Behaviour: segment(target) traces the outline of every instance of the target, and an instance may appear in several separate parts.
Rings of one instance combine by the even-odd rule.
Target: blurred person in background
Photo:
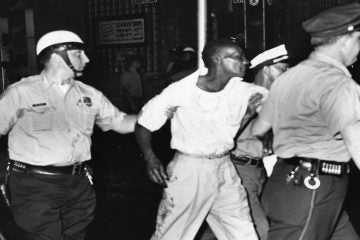
[[[179,68],[178,71],[171,75],[171,81],[174,82],[179,80],[189,75],[195,71],[196,71],[197,67],[197,52],[191,47],[184,47],[181,53],[181,60],[179,64]]]
[[[142,67],[143,61],[140,56],[127,56],[125,60],[124,70],[121,74],[120,78],[120,82],[121,94],[126,98],[128,105],[128,109],[127,107],[129,113],[138,113],[141,108],[143,104],[144,96],[143,84],[142,79]]]

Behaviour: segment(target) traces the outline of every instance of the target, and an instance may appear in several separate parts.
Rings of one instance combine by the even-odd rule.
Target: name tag
[[[32,104],[32,107],[36,107],[45,106],[48,104],[46,103],[35,103],[37,104]]]

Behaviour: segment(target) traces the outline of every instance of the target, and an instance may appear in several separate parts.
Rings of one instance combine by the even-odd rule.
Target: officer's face
[[[344,61],[346,66],[352,65],[355,61],[356,62],[360,49],[360,32],[356,31],[351,34],[346,36],[345,38],[344,45],[343,50],[344,48]]]
[[[232,47],[227,47],[222,49],[219,53],[221,60],[222,65],[224,69],[224,71],[232,74],[235,76],[243,77],[244,75],[249,62],[244,55],[244,53],[240,48]]]
[[[255,78],[255,83],[264,87],[268,89],[270,89],[271,86],[277,78],[285,72],[287,71],[288,67],[289,67],[287,63],[284,63],[280,62],[267,66],[263,67],[262,71],[263,75],[263,81],[256,82],[258,81]]]
[[[76,70],[81,72],[82,71],[83,71],[86,65],[89,61],[89,59],[86,55],[84,51],[85,50],[76,49],[74,50],[68,50],[67,53],[70,60],[75,69]]]
[[[287,63],[283,63],[279,62],[281,63],[276,63],[272,65],[269,66],[269,74],[271,79],[273,80],[277,78],[286,71],[287,71],[288,67],[289,67]]]

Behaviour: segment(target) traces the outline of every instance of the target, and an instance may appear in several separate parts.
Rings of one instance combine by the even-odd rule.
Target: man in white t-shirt
[[[266,93],[263,88],[241,81],[248,63],[244,55],[244,51],[234,42],[228,39],[219,39],[205,46],[202,55],[207,71],[198,71],[169,86],[145,105],[140,114],[136,128],[136,137],[144,156],[147,167],[147,172],[151,180],[164,186],[163,198],[159,206],[156,229],[151,239],[181,239],[186,240],[194,238],[203,221],[206,220],[218,239],[258,239],[252,223],[245,190],[230,158],[229,153],[234,145],[234,136],[239,128],[247,107],[250,96],[257,92]],[[166,110],[176,108],[171,123],[171,148],[178,150],[165,171],[160,161],[155,155],[151,146],[151,133],[163,126],[167,119]]]

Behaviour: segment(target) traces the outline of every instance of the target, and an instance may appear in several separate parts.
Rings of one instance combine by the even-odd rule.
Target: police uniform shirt
[[[114,121],[121,121],[125,114],[121,112],[115,107],[110,102],[102,93],[95,89],[78,81],[73,81],[70,88],[64,98],[64,93],[52,82],[47,79],[43,72],[41,74],[25,78],[9,87],[3,94],[0,100],[0,134],[4,135],[9,132],[9,155],[10,159],[23,162],[34,165],[55,165],[60,166],[73,164],[75,162],[82,162],[91,158],[90,149],[94,122],[104,131],[111,129]]]
[[[249,97],[256,92],[267,94],[267,90],[256,85],[243,82],[241,78],[235,77],[230,80],[223,90],[216,92],[208,92],[203,90],[196,86],[200,74],[205,72],[197,71],[192,74],[173,84],[166,88],[162,93],[151,100],[144,106],[140,114],[138,121],[141,125],[152,131],[159,129],[167,121],[166,110],[170,107],[176,107],[176,111],[171,121],[171,128],[172,134],[171,147],[185,153],[203,155],[220,154],[230,150],[234,144],[234,137],[239,127],[247,107]]]
[[[277,155],[284,158],[299,156],[315,158],[327,160],[348,161],[350,157],[340,133],[343,128],[360,120],[360,93],[359,86],[352,80],[349,72],[345,66],[336,60],[317,52],[313,52],[308,59],[289,70],[279,77],[272,86],[268,99],[265,103],[260,115],[260,120],[272,125],[274,133],[274,150]]]
[[[263,143],[255,136],[251,133],[251,122],[243,131],[240,135],[236,140],[236,147],[232,152],[235,156],[240,157],[258,158],[262,158],[264,154],[263,147]]]

